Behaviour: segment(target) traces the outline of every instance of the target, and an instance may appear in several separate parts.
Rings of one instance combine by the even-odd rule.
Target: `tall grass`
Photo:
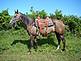
[[[24,29],[20,29],[18,30],[10,29],[12,30],[4,31],[0,31],[0,61],[80,61],[81,59],[81,38],[78,38],[71,34],[72,33],[67,33],[65,34],[66,42],[66,51],[62,52],[61,53],[61,49],[57,51],[55,50],[57,46],[57,40],[55,34],[54,36],[50,36],[50,40],[48,45],[48,39],[46,38],[42,38],[37,40],[38,42],[38,48],[36,52],[33,48],[32,51],[32,52],[29,56],[28,51],[28,41],[29,37],[27,33]],[[61,44],[62,46],[62,43]]]

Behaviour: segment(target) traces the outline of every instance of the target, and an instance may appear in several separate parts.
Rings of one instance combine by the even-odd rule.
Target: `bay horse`
[[[37,44],[36,37],[40,35],[38,35],[37,26],[35,26],[35,22],[30,18],[24,14],[23,14],[20,12],[17,11],[19,10],[15,11],[15,14],[12,18],[10,22],[11,25],[16,25],[17,20],[18,21],[22,21],[22,24],[23,22],[26,27],[25,29],[27,30],[28,34],[30,37],[30,44],[29,42],[30,46],[29,50],[31,53],[31,49],[34,45],[35,42],[37,48]],[[58,50],[60,47],[60,42],[62,39],[63,45],[63,49],[62,49],[64,52],[65,48],[65,44],[64,31],[64,23],[60,20],[55,20],[55,19],[51,22],[53,22],[53,25],[49,27],[48,28],[48,34],[52,32],[55,33],[58,41],[58,45],[56,50]]]

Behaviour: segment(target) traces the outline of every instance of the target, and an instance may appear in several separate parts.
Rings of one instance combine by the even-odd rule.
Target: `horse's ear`
[[[18,8],[17,10],[17,15],[18,13]]]
[[[16,12],[15,10],[15,14],[18,14],[18,8]]]

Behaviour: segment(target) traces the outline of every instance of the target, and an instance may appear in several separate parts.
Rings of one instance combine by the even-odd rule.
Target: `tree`
[[[63,15],[62,17],[62,11],[57,9],[55,12],[55,15],[56,19],[62,19]]]
[[[55,15],[51,13],[50,14],[50,18],[52,19],[56,19]]]
[[[38,17],[36,16],[40,16],[41,18],[45,18],[47,16],[47,12],[46,14],[45,10],[38,11],[34,11],[32,6],[30,9],[30,11],[31,13],[27,15],[30,17],[34,20]]]
[[[10,16],[8,12],[8,9],[4,10],[0,13],[0,30],[5,30],[9,29],[9,26]]]
[[[45,10],[41,10],[41,12],[40,10],[38,14],[41,18],[45,18],[47,16],[47,12],[46,14]]]

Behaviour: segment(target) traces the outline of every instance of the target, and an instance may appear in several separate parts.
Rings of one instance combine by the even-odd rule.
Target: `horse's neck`
[[[24,24],[26,25],[30,25],[32,22],[33,21],[29,18],[25,16],[23,16],[22,19]]]

